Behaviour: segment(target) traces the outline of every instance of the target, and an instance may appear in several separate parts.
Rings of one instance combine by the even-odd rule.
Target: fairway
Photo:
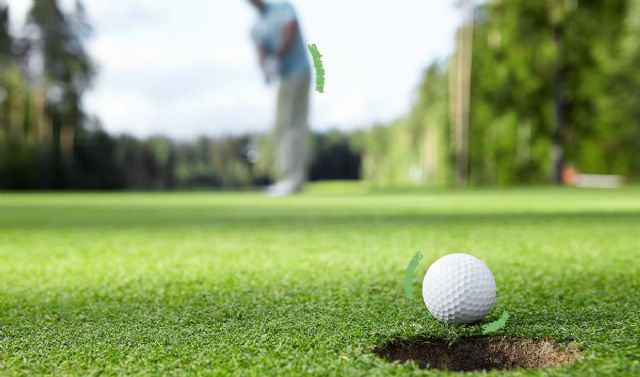
[[[285,199],[268,199],[257,193],[0,194],[0,375],[62,374],[67,375],[155,374],[244,375],[435,375],[443,372],[419,369],[416,364],[393,364],[374,355],[372,349],[393,339],[443,338],[449,340],[481,333],[479,326],[444,326],[431,317],[422,302],[419,285],[428,266],[438,257],[451,252],[469,252],[485,261],[493,271],[497,286],[497,303],[484,322],[496,320],[505,309],[511,314],[507,326],[497,334],[556,340],[562,344],[575,342],[583,359],[567,366],[543,371],[495,372],[511,375],[640,375],[640,189],[590,190],[550,188],[454,191],[369,191],[357,185],[334,186],[312,186],[307,194]],[[409,302],[402,291],[405,268],[417,250],[425,255],[414,276],[414,300]]]

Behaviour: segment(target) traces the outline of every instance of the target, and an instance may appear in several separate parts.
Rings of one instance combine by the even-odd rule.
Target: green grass
[[[467,250],[490,264],[498,285],[498,302],[486,321],[495,320],[506,309],[512,315],[501,333],[577,342],[585,358],[580,362],[550,371],[509,372],[513,375],[636,375],[640,374],[640,190],[515,189],[511,190],[371,192],[362,189],[338,190],[315,188],[305,195],[284,199],[268,199],[256,194],[79,194],[0,194],[0,375],[64,374],[73,375],[157,374],[248,375],[436,375],[410,364],[391,364],[371,354],[372,348],[393,338],[442,337],[451,339],[481,332],[481,327],[446,327],[431,318],[420,300],[419,283],[430,262],[443,254]],[[418,249],[425,255],[417,270],[413,303],[404,298],[404,268]]]

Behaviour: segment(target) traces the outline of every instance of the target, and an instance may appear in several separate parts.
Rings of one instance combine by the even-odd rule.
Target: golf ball
[[[446,323],[468,324],[480,321],[493,307],[496,297],[496,284],[492,273],[488,266],[481,260],[468,254],[457,253],[444,256],[435,261],[429,268],[425,275],[422,288],[423,298],[430,313],[437,319]]]

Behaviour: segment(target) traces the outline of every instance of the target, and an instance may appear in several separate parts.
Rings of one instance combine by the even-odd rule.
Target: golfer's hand
[[[279,62],[277,58],[273,57],[267,57],[264,61],[262,65],[262,69],[265,77],[266,82],[269,83],[274,80],[278,77],[279,66]]]

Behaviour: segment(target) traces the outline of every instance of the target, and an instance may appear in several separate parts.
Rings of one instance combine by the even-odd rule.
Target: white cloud
[[[235,133],[250,130],[266,130],[272,125],[274,90],[262,84],[248,34],[254,13],[245,0],[84,0],[96,33],[88,45],[101,72],[86,102],[86,108],[100,116],[108,131],[133,133],[140,136],[161,133],[181,138],[190,138],[200,134]],[[389,121],[407,112],[423,69],[434,59],[445,57],[452,48],[457,15],[451,1],[399,0],[292,0],[298,11],[307,41],[318,45],[324,57],[326,76],[325,94],[313,94],[312,126],[317,129],[332,127],[349,128],[366,126],[376,121]],[[11,0],[10,4],[26,11],[25,0]]]

